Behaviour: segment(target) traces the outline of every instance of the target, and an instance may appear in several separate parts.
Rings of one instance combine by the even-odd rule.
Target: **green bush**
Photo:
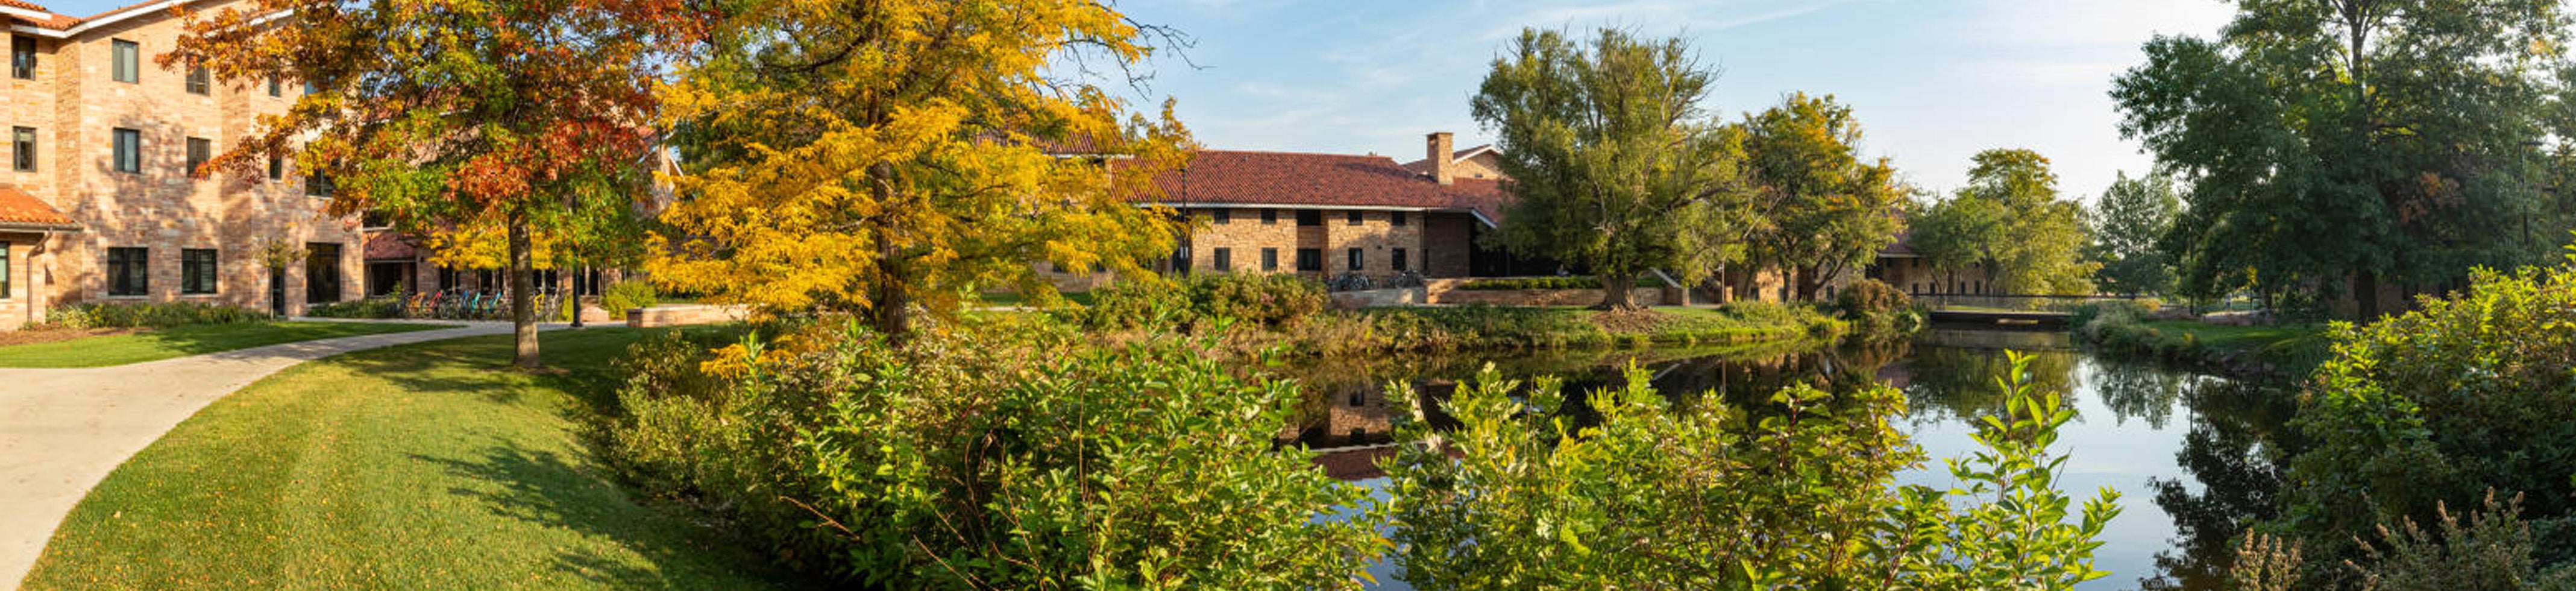
[[[1361,504],[1366,489],[1324,476],[1306,450],[1272,445],[1301,398],[1289,382],[1238,378],[1233,366],[1198,343],[1159,340],[1118,347],[1095,346],[1070,331],[1041,325],[1009,330],[963,325],[893,346],[854,326],[836,330],[809,329],[772,341],[749,339],[694,364],[684,344],[654,343],[637,351],[637,373],[621,398],[626,417],[610,429],[609,448],[628,478],[655,496],[685,500],[709,508],[792,567],[835,574],[863,587],[900,589],[1179,588],[1242,589],[1355,588],[1358,572],[1378,551],[1380,540],[1367,519],[1332,520],[1332,511]]]
[[[245,308],[205,302],[166,302],[162,303],[91,303],[55,308],[47,313],[47,324],[72,328],[164,328],[189,325],[255,322],[268,320],[268,315]]]
[[[2232,591],[2300,591],[2341,586],[2369,591],[2447,591],[2467,589],[2490,590],[2576,591],[2576,566],[2540,567],[2534,557],[2536,546],[2532,529],[2520,516],[2522,498],[2500,502],[2490,492],[2483,508],[2473,513],[2465,523],[2448,506],[2437,506],[2435,528],[2432,532],[2408,518],[2376,528],[2376,542],[2362,546],[2360,560],[2330,564],[2304,552],[2299,543],[2260,533],[2249,534],[2241,544],[2228,580]]]
[[[1187,288],[1159,278],[1136,278],[1118,281],[1091,291],[1094,301],[1077,314],[1083,324],[1090,327],[1107,329],[1178,328],[1184,327],[1195,318],[1194,306]]]
[[[2318,368],[2294,424],[2307,445],[2286,463],[2284,525],[2312,549],[2334,559],[2351,557],[2351,539],[2386,521],[2436,522],[2440,506],[2471,507],[2490,489],[2528,499],[2525,514],[2536,534],[2536,556],[2547,566],[2576,561],[2576,444],[2576,320],[2576,271],[2565,267],[2512,272],[2475,271],[2468,290],[2452,299],[2424,300],[2420,310],[2363,327],[2338,326],[2332,358]]]
[[[601,305],[607,311],[611,318],[623,320],[630,309],[655,306],[660,302],[660,297],[649,281],[639,280],[625,280],[609,285],[601,295]]]
[[[1835,293],[1834,307],[1846,319],[1864,319],[1899,314],[1909,310],[1913,305],[1909,296],[1900,290],[1882,281],[1864,278],[1854,282]]]
[[[1596,421],[1568,420],[1577,413],[1554,379],[1539,379],[1527,389],[1488,370],[1444,402],[1457,427],[1437,432],[1423,421],[1399,422],[1400,438],[1445,444],[1404,446],[1381,466],[1388,471],[1393,539],[1406,582],[1423,589],[2061,589],[2109,574],[2091,568],[2095,539],[2118,510],[2108,487],[2079,509],[2053,486],[2062,458],[2048,452],[2059,428],[2073,417],[2056,394],[2035,392],[2025,382],[2027,359],[2015,355],[2007,389],[2007,411],[1975,435],[1984,450],[1950,463],[1957,489],[1893,485],[1896,473],[1922,466],[1923,455],[1890,420],[1904,412],[1904,395],[1883,385],[1839,396],[1795,385],[1760,405],[1733,407],[1712,396],[1681,405],[1649,387],[1650,375],[1632,364],[1622,386],[1584,396]],[[1401,383],[1389,385],[1403,407],[1429,403]]]
[[[404,300],[398,297],[382,297],[376,298],[311,305],[307,310],[307,316],[330,318],[385,319],[405,317]]]
[[[1204,318],[1227,318],[1273,328],[1294,325],[1322,311],[1330,300],[1321,284],[1287,274],[1218,274],[1201,276],[1190,281],[1190,293],[1197,313]]]

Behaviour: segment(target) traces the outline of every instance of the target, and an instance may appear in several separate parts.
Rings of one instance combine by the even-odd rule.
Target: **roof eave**
[[[34,232],[43,233],[63,232],[67,233],[85,231],[84,227],[76,223],[37,223],[0,221],[0,231]]]

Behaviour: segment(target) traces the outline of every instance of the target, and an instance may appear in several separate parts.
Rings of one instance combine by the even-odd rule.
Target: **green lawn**
[[[0,368],[62,368],[111,366],[293,342],[361,335],[406,332],[449,327],[453,325],[334,322],[265,322],[182,326],[135,334],[91,337],[52,342],[0,347]]]
[[[744,547],[684,518],[677,510],[639,504],[612,482],[582,442],[575,417],[608,396],[609,362],[643,332],[615,328],[545,334],[547,362],[568,372],[540,377],[502,369],[510,354],[507,336],[445,341],[352,354],[293,367],[212,405],[121,466],[81,502],[56,533],[25,584],[27,589],[515,589],[538,588],[769,589],[781,585]]]

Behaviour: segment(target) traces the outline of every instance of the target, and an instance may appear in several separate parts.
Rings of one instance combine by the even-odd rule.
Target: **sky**
[[[1196,38],[1184,61],[1167,53],[1154,59],[1149,92],[1177,99],[1177,114],[1205,147],[1223,149],[1385,154],[1406,162],[1424,157],[1424,133],[1455,131],[1460,149],[1489,140],[1468,113],[1468,101],[1499,50],[1524,27],[1624,27],[1652,37],[1686,36],[1704,64],[1722,71],[1709,109],[1731,120],[1776,104],[1788,93],[1830,94],[1853,108],[1864,127],[1863,151],[1888,158],[1917,186],[1946,193],[1962,184],[1972,154],[1993,147],[2030,148],[2051,159],[2070,198],[2097,195],[2121,170],[2138,175],[2153,161],[2119,136],[2119,114],[2107,94],[2114,76],[2144,61],[2139,46],[2157,34],[2212,35],[2233,11],[2218,0],[1631,0],[1612,2],[1533,0],[1392,1],[1382,0],[1121,0],[1116,6],[1138,21],[1175,27]]]
[[[2215,0],[1475,0],[1116,0],[1116,6],[1137,21],[1174,27],[1195,39],[1195,46],[1159,54],[1147,67],[1153,75],[1137,105],[1149,109],[1167,96],[1177,100],[1177,114],[1204,146],[1220,149],[1386,154],[1404,162],[1422,158],[1427,132],[1455,131],[1460,149],[1489,140],[1468,114],[1467,101],[1498,51],[1524,27],[1624,27],[1653,37],[1686,36],[1704,64],[1722,71],[1710,109],[1731,120],[1778,103],[1786,93],[1830,94],[1854,108],[1864,127],[1864,151],[1888,158],[1917,186],[1945,193],[1961,185],[1973,153],[1994,147],[2032,148],[2053,161],[2067,196],[2097,195],[2117,171],[2142,172],[2153,162],[2117,132],[2119,115],[2106,94],[2115,75],[2143,61],[2138,47],[2156,34],[2210,35],[2229,18],[2231,7]],[[86,17],[135,0],[38,0],[58,12]]]

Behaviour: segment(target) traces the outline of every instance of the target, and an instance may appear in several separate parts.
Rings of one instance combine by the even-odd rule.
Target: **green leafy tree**
[[[2296,426],[2309,443],[2288,462],[2282,525],[2314,551],[2333,558],[2351,557],[2351,540],[2381,523],[2437,521],[2439,506],[2473,507],[2488,489],[2528,499],[2525,514],[2537,532],[2541,564],[2563,564],[2576,558],[2576,442],[2576,332],[2567,311],[2576,308],[2576,265],[2514,272],[2475,271],[2471,286],[2456,298],[2424,301],[2422,309],[2363,327],[2339,326],[2334,358],[2318,368],[2311,391],[2302,398]]]
[[[1992,149],[1976,154],[1967,184],[1950,199],[1928,207],[1915,228],[1916,245],[1937,270],[1958,271],[1981,266],[1991,271],[1991,284],[2002,294],[2085,294],[2094,291],[2089,278],[2099,264],[2081,260],[2080,252],[2087,239],[2081,204],[2060,198],[2056,177],[2045,158],[2027,149]]]
[[[1963,291],[1958,285],[1958,272],[1988,267],[1994,258],[1993,249],[2005,243],[2004,225],[2007,215],[2000,203],[1988,200],[1948,199],[1917,207],[1915,216],[1909,223],[1912,246],[1936,272],[1945,278],[1935,292]]]
[[[1494,240],[1512,252],[1578,263],[1599,276],[1606,295],[1602,308],[1634,308],[1629,294],[1638,276],[1662,268],[1693,284],[1742,256],[1741,238],[1748,231],[1738,170],[1743,157],[1741,135],[1713,120],[1704,106],[1717,75],[1696,63],[1682,39],[1645,40],[1616,29],[1601,29],[1588,43],[1569,38],[1565,32],[1528,29],[1496,60],[1470,105],[1474,118],[1496,134],[1506,189],[1517,198]]]
[[[1523,385],[1487,371],[1445,402],[1459,427],[1438,433],[1419,421],[1398,424],[1401,435],[1424,441],[1381,463],[1389,472],[1397,561],[1407,582],[1421,589],[1878,589],[1901,590],[2062,589],[2108,574],[2091,568],[2094,539],[2118,510],[2108,489],[2078,509],[2054,484],[2065,459],[2046,450],[2072,412],[2019,377],[2001,379],[2009,402],[1975,437],[1985,449],[1949,463],[1956,490],[1892,486],[1895,472],[1921,466],[1922,455],[1889,420],[1902,412],[1905,396],[1879,385],[1838,396],[1804,386],[1789,386],[1759,405],[1732,407],[1712,396],[1681,406],[1651,388],[1645,371],[1631,366],[1623,386],[1585,396],[1599,421],[1583,428],[1567,418],[1570,401],[1549,378]],[[1417,396],[1398,383],[1397,397]]]
[[[2112,94],[2124,115],[2122,128],[2189,184],[2188,205],[2165,249],[2177,259],[2183,292],[2208,297],[2250,286],[2270,301],[2288,295],[2313,302],[2357,290],[2362,318],[2377,317],[2381,281],[2421,284],[2454,281],[2475,265],[2512,265],[2541,258],[2528,232],[2513,231],[2532,215],[2543,194],[2532,167],[2542,162],[2543,121],[2569,27],[2562,2],[2548,0],[2239,0],[2237,17],[2214,38],[2160,37],[2143,46],[2149,60],[2118,78]]]
[[[2168,177],[2160,174],[2134,179],[2121,173],[2094,204],[2092,242],[2088,250],[2090,257],[2103,266],[2095,274],[2103,289],[2124,294],[2162,294],[2170,292],[2174,284],[2173,258],[2156,244],[2169,233],[2181,211],[2181,200]]]
[[[1819,98],[1797,92],[1761,114],[1748,114],[1744,122],[1746,163],[1755,184],[1754,207],[1761,224],[1751,243],[1750,261],[1795,271],[1797,297],[1815,300],[1818,290],[1846,270],[1868,265],[1879,251],[1896,241],[1908,192],[1886,158],[1864,162],[1857,153],[1863,130],[1849,106],[1837,103],[1830,95]]]
[[[207,166],[253,177],[268,157],[290,156],[309,184],[330,190],[334,215],[380,212],[409,229],[460,237],[489,236],[504,244],[518,367],[532,369],[539,365],[531,275],[540,234],[605,234],[646,197],[658,132],[648,125],[659,107],[652,88],[674,50],[696,42],[703,16],[682,0],[435,0],[345,3],[334,0],[257,0],[191,16],[173,51],[158,58],[163,64],[205,67],[217,79],[234,86],[302,80],[308,89],[285,114],[259,117],[255,128]]]

